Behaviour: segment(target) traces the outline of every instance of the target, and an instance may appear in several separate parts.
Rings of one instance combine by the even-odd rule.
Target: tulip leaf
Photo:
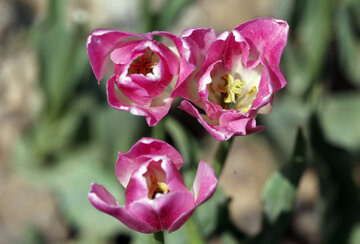
[[[287,46],[285,50],[284,57],[287,61],[283,63],[286,67],[285,74],[288,80],[288,89],[293,94],[302,96],[306,94],[310,88],[319,78],[321,74],[328,48],[330,44],[331,36],[332,16],[331,1],[325,0],[311,1],[313,0],[295,0],[294,3],[292,16],[289,16],[290,34]]]
[[[124,190],[116,178],[114,171],[108,171],[99,164],[101,153],[95,146],[74,150],[67,154],[63,154],[58,163],[51,167],[36,167],[30,162],[26,160],[26,152],[24,155],[24,148],[18,146],[16,164],[14,164],[16,172],[32,185],[42,187],[45,185],[54,193],[59,203],[60,210],[64,215],[66,221],[72,226],[79,230],[78,237],[78,241],[85,243],[99,243],[104,241],[108,236],[116,234],[120,231],[125,232],[129,232],[128,228],[114,218],[95,209],[90,203],[87,198],[87,194],[90,188],[91,182],[96,182],[105,186],[114,196],[120,203],[124,203]]]
[[[272,144],[279,148],[279,158],[283,158],[286,159],[290,157],[292,153],[292,145],[288,142],[296,139],[296,132],[295,128],[299,126],[303,126],[306,122],[307,110],[302,101],[299,97],[283,94],[285,95],[281,97],[277,97],[274,101],[272,113],[267,115],[262,116],[259,118],[263,119],[266,127],[264,133],[268,133],[269,136],[274,143]],[[281,152],[284,155],[280,155]]]
[[[356,244],[360,243],[360,224],[358,223],[353,229],[351,233],[350,238],[349,244]]]
[[[197,142],[193,136],[188,132],[186,130],[178,121],[173,118],[168,116],[165,120],[165,127],[166,131],[174,142],[176,148],[181,154],[183,158],[185,168],[189,167],[195,170],[197,165],[199,161],[199,152],[200,150]]]
[[[264,211],[270,222],[273,223],[278,217],[281,213],[286,212],[291,212],[295,199],[296,190],[294,186],[290,182],[290,181],[279,172],[275,172],[267,182],[264,188],[263,196],[264,202]]]
[[[273,173],[265,184],[262,195],[263,201],[263,224],[261,232],[254,237],[249,239],[247,243],[252,244],[280,243],[282,237],[289,224],[293,207],[295,202],[296,192],[301,176],[302,176],[306,166],[306,145],[304,136],[301,129],[298,130],[293,155],[289,163],[286,164],[277,171]]]
[[[296,144],[293,156],[290,162],[282,167],[282,169],[273,173],[270,178],[266,183],[264,187],[263,194],[263,207],[264,213],[270,223],[274,223],[279,216],[283,213],[287,213],[291,211],[293,207],[295,199],[296,193],[296,189],[298,185],[300,178],[303,173],[305,169],[305,139],[300,129],[297,136]]]
[[[321,201],[323,210],[321,213],[321,227],[322,239],[320,243],[336,244],[337,243],[349,243],[351,227],[360,221],[360,215],[358,211],[360,204],[357,194],[357,189],[352,176],[352,165],[354,160],[351,154],[342,148],[335,146],[328,142],[325,137],[317,115],[313,114],[310,120],[310,137],[311,145],[315,154],[314,165],[318,172],[320,181],[320,185]]]
[[[338,93],[327,97],[323,104],[323,108],[320,112],[321,118],[323,125],[324,132],[328,138],[329,141],[339,146],[344,146],[350,150],[355,151],[360,148],[360,113],[358,112],[360,105],[360,94],[357,92],[344,92],[342,93]]]
[[[133,144],[140,138],[142,132],[140,128],[145,128],[145,123],[142,117],[135,116],[127,112],[119,111],[106,106],[102,106],[95,110],[91,115],[91,123],[90,130],[92,134],[92,141],[96,143],[102,153],[101,161],[104,165],[108,165],[112,170],[119,151],[124,152],[128,151]]]
[[[177,18],[183,9],[189,5],[193,0],[174,0],[172,1],[165,1],[164,7],[162,8],[161,12],[158,17],[157,15],[157,20],[155,23],[155,29],[160,30],[166,30],[170,28]]]
[[[337,37],[339,45],[340,59],[340,64],[348,77],[350,82],[360,87],[360,36],[355,34],[357,28],[352,20],[350,10],[356,6],[348,6],[340,6],[338,10],[335,13],[335,25]],[[352,5],[356,5],[354,1]]]
[[[68,29],[65,24],[65,7],[66,1],[60,0],[51,0],[49,6],[49,13],[45,22],[33,30],[33,36],[37,48],[40,64],[40,82],[45,92],[46,100],[47,101],[45,109],[49,116],[53,118],[57,116],[61,111],[66,103],[75,90],[74,88],[81,80],[82,75],[87,71],[88,64],[85,46],[86,38],[85,31],[79,26],[72,30]]]

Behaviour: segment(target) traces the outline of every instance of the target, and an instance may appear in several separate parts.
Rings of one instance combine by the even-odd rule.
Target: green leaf
[[[328,138],[330,142],[339,146],[342,146],[354,151],[358,150],[360,147],[360,115],[359,111],[360,103],[360,92],[343,92],[327,97],[323,104],[323,109],[320,110],[321,120],[323,124],[324,132]]]
[[[244,237],[244,234],[236,227],[231,219],[229,210],[229,206],[231,199],[227,197],[219,186],[211,199],[206,202],[196,210],[195,214],[199,228],[202,232],[204,237],[208,237],[212,234],[213,235],[220,235],[224,233],[232,233],[230,234],[238,239],[238,240]]]
[[[325,63],[324,62],[331,39],[332,15],[332,6],[331,1],[325,0],[311,1],[313,0],[295,0],[292,14],[289,18],[290,28],[289,40],[284,54],[286,71],[285,75],[288,80],[288,88],[292,95],[293,94],[302,96],[307,94],[308,91],[313,84],[318,81]]]
[[[91,122],[92,142],[96,144],[96,145],[102,153],[101,161],[112,169],[117,157],[119,151],[125,152],[138,140],[141,135],[141,128],[145,128],[145,125],[143,117],[135,116],[127,112],[119,111],[109,107],[108,105],[95,109],[91,115]]]
[[[155,23],[155,29],[160,30],[166,30],[170,28],[175,21],[176,19],[179,15],[193,0],[172,0],[170,1],[165,1],[165,4],[162,10]]]
[[[347,6],[343,6],[346,4],[339,4],[337,11],[335,11],[335,26],[337,37],[340,56],[340,63],[341,67],[345,74],[354,85],[360,86],[360,37],[356,34],[357,28],[354,22],[351,17],[351,11],[355,6],[355,2],[351,3]],[[357,12],[353,14],[358,14]]]
[[[290,212],[292,209],[295,200],[296,190],[294,186],[290,182],[290,181],[279,172],[275,172],[267,182],[266,182],[263,193],[263,209],[265,214],[272,224],[278,218],[281,213],[286,212]]]
[[[124,190],[116,178],[114,171],[109,172],[99,164],[101,152],[95,147],[87,147],[64,154],[59,160],[59,162],[52,167],[35,167],[27,161],[17,155],[16,165],[14,164],[16,172],[31,184],[43,187],[45,186],[53,192],[54,192],[66,221],[79,230],[79,243],[99,243],[120,231],[128,233],[129,229],[114,218],[95,209],[90,203],[87,196],[92,181],[103,185],[112,193],[119,203],[124,203]],[[21,154],[21,150],[16,152]],[[26,158],[26,153],[22,156]]]
[[[305,125],[307,114],[307,108],[299,97],[288,95],[290,94],[283,94],[285,95],[274,100],[273,109],[271,114],[265,115],[260,117],[264,122],[266,129],[263,133],[267,133],[272,141],[274,146],[278,147],[278,157],[285,160],[291,157],[292,151],[293,150],[292,145],[289,141],[294,141],[296,138],[296,128]]]
[[[66,1],[62,0],[51,0],[49,6],[49,13],[45,22],[33,29],[33,35],[39,58],[40,64],[40,82],[45,92],[46,102],[45,110],[52,119],[58,117],[60,112],[68,101],[74,91],[74,87],[79,83],[81,77],[85,72],[88,65],[86,50],[86,35],[81,26],[76,26],[76,28],[71,30],[65,24],[65,7]]]
[[[310,120],[310,140],[315,155],[314,164],[320,179],[320,183],[321,201],[323,209],[320,215],[322,239],[320,243],[329,244],[348,243],[351,229],[360,219],[360,214],[358,210],[360,206],[359,198],[357,196],[357,189],[352,176],[352,165],[354,160],[351,154],[342,148],[333,145],[327,141],[325,137],[317,116],[313,114]]]
[[[293,155],[289,163],[285,164],[279,171],[274,172],[264,186],[263,195],[263,227],[261,232],[256,236],[249,239],[247,243],[261,244],[272,243],[280,243],[281,239],[289,224],[293,207],[295,202],[296,192],[301,176],[302,176],[306,166],[306,145],[304,136],[300,128],[296,138],[296,142]]]
[[[266,183],[264,187],[263,194],[263,210],[265,215],[270,222],[270,223],[274,223],[279,216],[283,213],[287,213],[291,211],[293,207],[296,195],[296,189],[299,183],[301,177],[305,169],[306,152],[305,150],[306,146],[304,137],[300,129],[297,136],[296,143],[293,155],[291,161],[283,166],[280,171],[274,172]]]
[[[351,233],[350,238],[349,244],[359,244],[360,242],[360,224],[357,224],[353,229]]]
[[[178,121],[173,118],[168,116],[165,120],[165,127],[166,131],[174,142],[176,148],[181,154],[183,158],[185,167],[193,166],[197,166],[199,159],[199,154],[200,150],[197,142],[193,135],[188,132]],[[195,170],[195,167],[189,167]]]

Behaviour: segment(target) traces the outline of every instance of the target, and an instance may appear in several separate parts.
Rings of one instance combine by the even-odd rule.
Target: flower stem
[[[161,140],[165,140],[166,134],[165,132],[164,119],[162,121],[161,119],[155,127],[152,127],[151,133],[151,137],[157,139]]]
[[[220,177],[220,175],[224,166],[225,162],[231,147],[231,146],[234,139],[233,137],[229,139],[229,140],[221,142],[218,148],[212,165],[213,165],[217,177]]]
[[[164,232],[162,231],[158,231],[160,232],[156,232],[152,235],[154,236],[154,242],[152,243],[157,244],[163,244],[165,243],[164,238]]]

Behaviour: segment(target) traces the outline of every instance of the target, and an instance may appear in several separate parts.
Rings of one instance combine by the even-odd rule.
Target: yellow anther
[[[155,199],[156,194],[161,193],[161,194],[165,194],[170,192],[170,190],[165,182],[158,182],[158,181],[157,177],[150,175],[150,179],[149,194],[149,198],[151,199]]]
[[[160,189],[162,193],[169,193],[170,191],[166,184],[167,183],[161,182],[159,182],[158,185],[159,191]]]
[[[253,88],[246,94],[249,96],[256,91],[256,86],[251,87]]]
[[[225,85],[224,86],[218,85],[218,88],[221,93],[225,93],[226,95],[225,99],[224,100],[225,103],[236,103],[236,96],[240,97],[241,95],[242,97],[242,89],[243,91],[245,81],[241,81],[238,79],[234,79],[234,78],[231,74],[227,73],[220,77],[225,81]]]

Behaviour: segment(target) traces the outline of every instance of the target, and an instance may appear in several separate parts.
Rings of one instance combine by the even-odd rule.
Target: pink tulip
[[[216,189],[217,181],[214,171],[207,163],[200,161],[197,173],[191,191],[188,190],[179,171],[183,164],[182,156],[173,147],[162,141],[150,138],[142,138],[126,153],[120,153],[116,165],[116,175],[121,184],[126,188],[125,193],[125,206],[120,205],[110,193],[101,185],[93,183],[88,196],[90,201],[97,209],[113,216],[132,229],[144,233],[151,233],[166,230],[170,232],[176,231],[189,219],[196,207],[211,197]]]
[[[154,126],[168,113],[173,99],[171,95],[175,86],[178,81],[183,79],[192,71],[192,67],[185,63],[182,57],[183,53],[183,47],[180,38],[167,32],[159,31],[143,34],[131,33],[113,30],[96,30],[88,37],[87,44],[87,48],[88,54],[93,71],[98,81],[99,81],[107,75],[113,74],[107,82],[107,91],[108,101],[111,106],[119,110],[128,111],[135,115],[145,116],[149,126]]]
[[[197,118],[207,131],[213,135],[217,140],[224,141],[235,135],[245,135],[262,130],[264,126],[257,126],[255,119],[258,113],[270,113],[274,94],[286,85],[286,81],[279,68],[280,58],[287,41],[289,27],[285,21],[269,18],[260,18],[241,24],[231,31],[222,32],[217,38],[212,29],[189,29],[184,31],[181,36],[186,48],[184,52],[187,60],[194,68],[192,74],[177,84],[174,95],[183,97],[191,101],[183,101],[179,107]],[[204,113],[199,112],[199,107]]]

